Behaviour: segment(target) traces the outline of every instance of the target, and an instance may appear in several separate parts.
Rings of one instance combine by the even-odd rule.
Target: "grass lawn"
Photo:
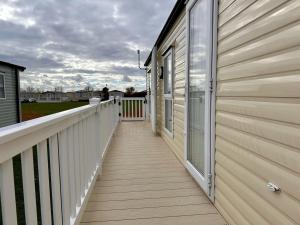
[[[48,115],[78,107],[83,106],[88,104],[88,102],[64,102],[60,103],[22,103],[22,120],[24,121],[44,116]]]

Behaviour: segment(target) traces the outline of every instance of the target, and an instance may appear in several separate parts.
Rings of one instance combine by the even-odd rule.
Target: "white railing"
[[[131,98],[127,97],[123,97],[121,103],[121,114],[122,120],[145,120],[145,98],[137,98],[133,97]]]
[[[111,100],[99,104],[95,103],[85,106],[25,122],[0,129],[0,191],[1,197],[2,219],[3,225],[17,225],[17,221],[13,161],[13,157],[17,155],[21,154],[22,173],[25,215],[27,225],[37,225],[37,212],[34,170],[33,149],[37,149],[38,173],[40,200],[40,211],[42,223],[44,225],[67,225],[79,224],[81,215],[94,184],[97,176],[101,171],[102,160],[111,140],[113,134],[119,122],[119,106],[118,101]]]

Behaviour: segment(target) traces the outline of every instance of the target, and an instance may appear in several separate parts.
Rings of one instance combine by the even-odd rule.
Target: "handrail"
[[[81,215],[97,176],[101,170],[103,157],[110,143],[113,134],[119,122],[119,103],[112,100],[96,104],[92,104],[54,114],[3,128],[0,129],[0,187],[2,218],[3,225],[17,225],[17,221],[15,191],[14,176],[12,158],[17,155],[21,154],[24,200],[24,207],[26,220],[26,224],[37,225],[37,212],[35,186],[34,171],[33,150],[36,149],[38,158],[38,169],[42,224],[67,225],[79,224]]]
[[[46,116],[15,124],[1,128],[0,129],[0,144],[1,144],[19,136],[26,134],[26,131],[33,131],[30,129],[36,129],[44,127],[60,121],[68,117],[77,115],[93,109],[96,109],[97,105],[86,105],[80,107],[60,112]],[[109,100],[107,101],[101,102],[100,105],[105,105],[105,104],[113,102],[113,100]]]
[[[122,97],[122,100],[144,100],[147,98],[143,97]]]
[[[36,144],[37,140],[40,139],[46,138],[85,118],[90,116],[92,114],[97,112],[97,108],[104,107],[108,104],[112,104],[114,100],[107,100],[109,101],[102,102],[98,105],[89,105],[61,112],[47,116],[16,124],[9,126],[0,129],[0,163],[1,163],[9,158],[21,153],[23,151],[22,147],[26,149]]]

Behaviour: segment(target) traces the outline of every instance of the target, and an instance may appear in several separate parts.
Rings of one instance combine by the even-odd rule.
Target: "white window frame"
[[[212,88],[211,96],[210,101],[210,117],[207,125],[210,131],[210,145],[209,147],[210,151],[210,155],[205,157],[206,162],[206,173],[207,169],[210,170],[211,182],[211,187],[209,192],[203,184],[203,182],[199,177],[199,173],[192,165],[187,159],[188,145],[188,108],[189,78],[189,49],[190,41],[189,32],[190,22],[189,20],[191,8],[200,0],[189,0],[186,6],[186,31],[187,37],[186,60],[186,68],[185,77],[186,82],[185,91],[185,132],[184,130],[185,137],[185,141],[184,158],[186,163],[185,165],[190,174],[192,175],[198,184],[202,187],[204,191],[208,196],[211,201],[214,202],[214,187],[215,167],[214,169],[215,161],[215,115],[216,93],[216,70],[217,62],[216,64],[217,54],[217,38],[218,16],[218,0],[212,0],[211,4],[212,10],[212,17],[210,23],[210,29],[212,41],[210,47],[211,54],[212,59],[211,64],[211,80]]]
[[[174,101],[173,96],[174,84],[173,80],[174,76],[174,54],[173,47],[170,47],[167,51],[163,56],[163,85],[164,103],[164,130],[169,136],[173,138],[174,136],[174,106],[173,108]],[[165,90],[166,74],[166,60],[170,55],[171,57],[171,93],[169,94],[165,94]],[[171,131],[166,128],[166,100],[172,101],[171,102],[171,108],[172,116]]]
[[[0,71],[0,76],[4,77],[3,78],[3,84],[4,94],[4,98],[0,97],[1,100],[5,100],[6,98],[6,92],[5,79],[5,73],[1,72]]]

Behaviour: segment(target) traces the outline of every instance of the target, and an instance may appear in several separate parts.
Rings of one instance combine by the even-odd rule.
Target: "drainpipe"
[[[151,113],[151,117],[152,129],[154,134],[157,135],[157,48],[155,45],[152,51],[151,66],[152,64],[151,73],[152,82],[151,99],[151,106],[152,110]]]

